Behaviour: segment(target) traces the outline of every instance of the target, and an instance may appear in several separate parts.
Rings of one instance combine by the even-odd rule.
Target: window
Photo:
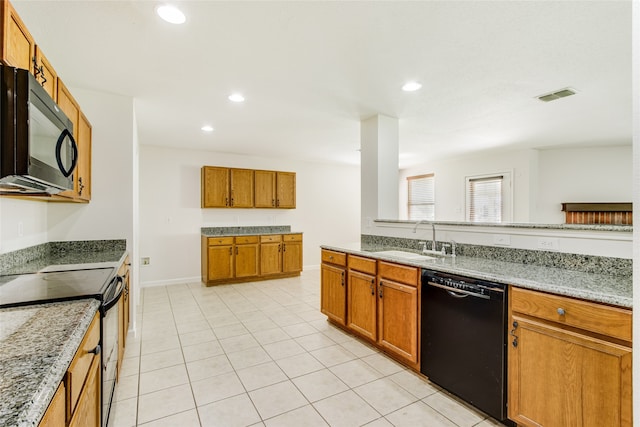
[[[510,173],[499,174],[486,176],[466,177],[467,213],[467,220],[471,222],[481,222],[498,223],[506,221],[510,221],[511,214],[510,203]]]
[[[423,175],[408,177],[408,220],[435,220],[435,203],[434,180],[434,174]]]

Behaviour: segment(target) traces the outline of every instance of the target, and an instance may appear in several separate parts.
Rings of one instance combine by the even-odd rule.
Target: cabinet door
[[[73,125],[73,135],[77,144],[79,139],[79,118],[80,110],[77,103],[62,81],[63,80],[58,79],[58,104],[60,108],[71,121]],[[57,195],[75,199],[78,193],[78,166],[77,166],[73,173],[74,181],[74,188],[60,193]],[[81,154],[79,149],[78,153],[79,157]]]
[[[58,388],[38,426],[39,427],[64,427],[66,420],[66,396],[64,383],[61,383]]]
[[[254,173],[255,185],[255,208],[276,208],[276,175],[275,171],[256,170]]]
[[[302,241],[285,241],[283,244],[283,261],[282,272],[289,273],[298,272],[302,271]]]
[[[418,291],[416,287],[402,284],[387,280],[380,280],[378,291],[378,342],[382,347],[414,364],[418,363],[418,328],[417,324],[418,318]]]
[[[235,246],[235,277],[237,278],[258,276],[259,272],[259,244],[244,244]]]
[[[229,206],[237,208],[252,208],[254,205],[254,171],[245,169],[230,169],[230,179],[231,189]]]
[[[100,355],[95,355],[90,368],[81,394],[75,411],[73,414],[68,427],[99,427],[101,424],[101,418],[100,414],[101,408],[101,359]]]
[[[261,243],[260,248],[260,275],[266,275],[273,274],[282,272],[282,246],[280,242],[274,242],[272,243]]]
[[[87,202],[91,200],[91,182],[92,140],[92,126],[84,114],[81,111],[79,114],[77,138],[78,152],[78,162],[75,174],[77,178],[77,198]]]
[[[233,245],[221,245],[219,246],[209,246],[208,251],[208,281],[224,279],[229,279],[233,277]]]
[[[1,59],[8,65],[15,67],[29,70],[33,73],[34,69],[32,60],[35,52],[35,43],[33,38],[13,7],[9,1],[2,1],[0,4],[2,15],[2,34]]]
[[[343,325],[346,325],[346,295],[347,291],[346,276],[346,269],[322,263],[321,268],[321,312],[329,317],[330,319]]]
[[[377,323],[376,325],[377,316],[376,277],[371,275],[349,270],[348,277],[348,288],[347,293],[348,297],[347,320],[347,326],[354,331],[363,336],[373,341],[377,341]]]
[[[116,381],[119,381],[119,376],[122,365],[123,358],[124,354],[124,311],[125,307],[123,295],[118,302],[118,350],[117,348],[118,353],[116,367]]]
[[[524,426],[567,427],[628,426],[632,426],[631,403],[631,348],[611,343],[513,314],[510,323],[511,328],[517,321],[517,326],[513,331],[509,348],[509,418]]]
[[[291,172],[277,172],[277,194],[276,207],[281,208],[296,208],[296,174]]]
[[[229,168],[210,167],[206,166],[202,168],[201,175],[201,207],[205,208],[216,207],[225,207],[229,206],[230,199],[229,194],[230,185]]]
[[[34,67],[38,68],[33,70],[37,80],[47,92],[54,101],[57,102],[57,80],[58,78],[57,73],[43,53],[39,46],[35,46],[35,62]]]

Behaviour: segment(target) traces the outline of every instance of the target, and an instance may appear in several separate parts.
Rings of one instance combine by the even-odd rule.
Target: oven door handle
[[[117,304],[122,295],[125,288],[124,285],[124,280],[122,276],[116,276],[115,280],[120,283],[120,289],[112,299],[104,304],[103,309],[105,313],[110,310],[113,306]]]

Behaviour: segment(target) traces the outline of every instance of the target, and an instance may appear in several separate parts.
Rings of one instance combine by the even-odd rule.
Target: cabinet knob
[[[562,308],[558,308],[557,311],[558,315],[563,316],[565,315],[565,310]]]

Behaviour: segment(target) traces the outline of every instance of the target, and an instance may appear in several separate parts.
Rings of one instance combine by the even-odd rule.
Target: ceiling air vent
[[[542,95],[537,97],[540,101],[547,102],[548,102],[569,96],[576,94],[576,91],[570,88],[566,88],[549,94]]]

